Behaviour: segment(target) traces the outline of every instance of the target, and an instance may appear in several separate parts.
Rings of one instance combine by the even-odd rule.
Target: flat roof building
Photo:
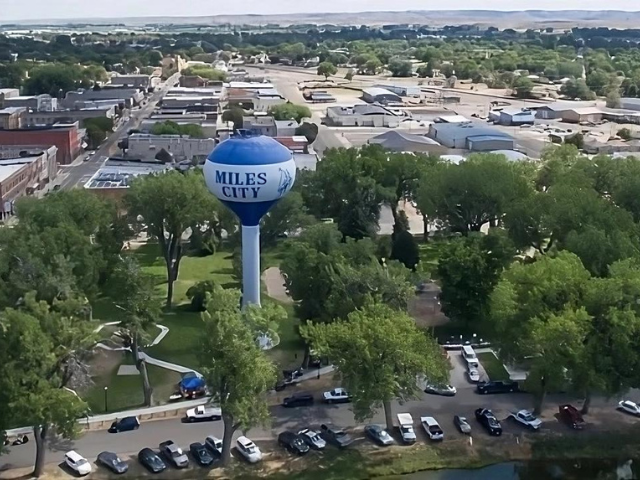
[[[156,162],[129,161],[121,159],[115,160],[110,159],[85,183],[84,188],[104,198],[109,198],[117,201],[121,200],[129,187],[132,180],[137,177],[151,174],[164,172],[173,169],[172,165]]]
[[[385,104],[396,103],[403,104],[401,97],[394,93],[386,89],[382,88],[374,87],[369,88],[365,88],[361,91],[363,92],[362,99],[369,103],[376,103]]]
[[[439,154],[446,153],[447,149],[436,141],[426,136],[413,134],[396,130],[390,130],[374,137],[368,140],[368,144],[377,144],[388,150],[396,152],[428,153]]]
[[[391,110],[380,105],[360,104],[350,107],[333,106],[327,108],[327,122],[336,126],[355,126],[386,127],[397,126],[404,117]]]
[[[0,146],[31,145],[53,145],[58,148],[57,155],[57,162],[62,165],[68,164],[74,161],[81,151],[81,144],[78,125],[77,122],[70,125],[61,125],[61,124],[37,127],[29,127],[17,129],[0,129]]]
[[[435,123],[430,125],[428,136],[443,145],[449,148],[479,151],[504,150],[513,150],[515,146],[514,139],[509,134],[505,133],[498,129],[481,123],[468,122],[466,123]]]
[[[147,160],[153,160],[159,152],[163,149],[172,155],[176,161],[189,160],[187,161],[200,160],[204,160],[211,152],[215,146],[215,140],[212,138],[192,138],[188,136],[174,135],[156,135],[135,133],[128,137],[127,157],[136,159]]]

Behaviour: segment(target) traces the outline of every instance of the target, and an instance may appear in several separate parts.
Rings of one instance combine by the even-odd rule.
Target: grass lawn
[[[179,307],[161,317],[160,323],[170,329],[169,332],[162,342],[146,350],[152,357],[192,368],[197,370],[198,364],[196,356],[196,350],[201,332],[201,325],[202,321],[199,313],[190,311],[183,307]]]
[[[490,379],[490,380],[494,381],[505,380],[509,380],[509,375],[502,363],[492,352],[488,352],[486,353],[478,353],[477,356],[480,363],[482,365]]]
[[[432,240],[426,243],[419,243],[420,261],[418,269],[422,272],[428,272],[431,278],[435,278],[439,257],[442,249],[448,242],[444,240]]]

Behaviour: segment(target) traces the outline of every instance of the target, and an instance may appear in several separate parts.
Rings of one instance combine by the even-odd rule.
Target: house
[[[498,124],[509,126],[516,126],[528,124],[531,125],[535,123],[535,112],[529,109],[511,108],[504,108],[499,113]]]
[[[440,144],[436,141],[423,135],[419,135],[403,132],[396,130],[390,130],[372,138],[367,142],[370,144],[377,144],[388,150],[396,152],[405,152],[442,154],[446,153],[448,149]]]
[[[435,123],[429,126],[428,136],[448,148],[465,149],[476,151],[507,150],[513,150],[515,146],[514,138],[494,127],[481,123],[468,122],[466,123]]]
[[[295,136],[296,129],[300,126],[296,120],[281,120],[283,121],[275,120],[276,130],[276,136],[281,137],[288,137]]]
[[[369,103],[377,103],[385,105],[385,104],[396,103],[403,104],[401,97],[394,93],[386,89],[382,88],[374,87],[369,88],[364,88],[362,98],[365,101]]]
[[[258,112],[251,116],[243,117],[243,124],[242,128],[249,131],[254,134],[259,135],[263,135],[273,137],[277,137],[277,131],[276,122],[273,116],[268,115],[263,112]]]
[[[337,126],[354,126],[383,127],[397,126],[404,117],[391,110],[379,105],[364,105],[360,104],[349,107],[336,106],[327,108],[327,123]]]
[[[629,110],[640,111],[640,98],[634,98],[624,97],[620,99],[620,108],[623,109]]]

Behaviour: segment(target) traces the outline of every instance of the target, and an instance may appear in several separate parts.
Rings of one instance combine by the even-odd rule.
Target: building
[[[325,91],[311,91],[308,93],[304,93],[304,99],[312,103],[333,103],[337,101],[335,97]]]
[[[137,177],[166,171],[172,169],[172,166],[153,161],[152,162],[136,161],[130,161],[122,159],[113,160],[109,159],[102,168],[101,168],[85,183],[84,188],[101,197],[119,201],[123,198],[130,184],[131,180]]]
[[[40,112],[49,112],[57,110],[58,106],[58,102],[57,98],[54,98],[47,94],[40,94],[42,95],[24,96],[17,96],[5,99],[4,104],[5,107],[24,107],[31,111]]]
[[[26,113],[25,120],[25,125],[29,126],[44,125],[49,125],[57,123],[70,123],[77,122],[82,123],[85,119],[103,118],[113,119],[116,115],[116,105],[107,105],[93,108],[86,108],[71,110],[65,110],[33,112]]]
[[[309,144],[307,138],[303,136],[297,136],[282,136],[274,137],[274,139],[286,147],[290,150],[295,153],[309,153]]]
[[[421,87],[416,85],[385,85],[381,84],[374,87],[387,90],[400,96],[411,97],[419,97],[421,94]]]
[[[283,104],[287,102],[286,98],[280,94],[277,90],[273,89],[266,89],[262,90],[258,90],[255,94],[255,97],[253,103],[254,107],[254,111],[263,112],[267,112],[271,107]]]
[[[465,123],[470,121],[469,119],[461,115],[455,114],[450,114],[446,115],[442,115],[435,118],[434,122],[437,123]]]
[[[499,114],[497,122],[502,125],[511,126],[516,126],[528,124],[531,125],[535,123],[535,118],[536,114],[533,110],[516,108],[505,108],[498,112]]]
[[[467,123],[435,123],[430,125],[428,136],[443,145],[449,148],[460,149],[466,149],[476,151],[507,150],[513,150],[515,146],[514,138],[494,127],[485,124],[469,122]]]
[[[57,147],[12,146],[14,147],[0,147],[0,221],[14,214],[15,201],[21,197],[34,194],[55,179],[58,168],[56,154],[57,156]]]
[[[317,166],[318,158],[317,153],[303,153],[293,152],[293,158],[296,165],[296,170],[306,170],[315,171]]]
[[[265,113],[259,112],[261,113],[256,113],[252,116],[243,117],[243,129],[247,130],[254,134],[274,137],[278,136],[276,122],[273,116],[268,115]]]
[[[0,88],[0,108],[4,108],[4,100],[10,98],[16,97],[20,95],[20,93],[19,89],[15,88]]]
[[[182,75],[179,80],[180,87],[192,88],[199,87],[204,87],[208,84],[207,80],[197,75]]]
[[[6,107],[0,111],[0,129],[18,129],[22,127],[25,122],[26,112],[26,108],[22,107]]]
[[[131,88],[104,88],[100,89],[92,89],[73,91],[67,92],[65,97],[61,104],[66,108],[72,109],[82,107],[88,102],[102,101],[107,100],[112,101],[117,101],[117,103],[129,108],[140,103],[144,97],[144,93],[137,89]]]
[[[583,107],[581,108],[574,108],[566,110],[561,112],[561,117],[562,121],[570,123],[595,122],[601,121],[603,117],[603,112],[599,108],[595,107]]]
[[[379,103],[385,105],[385,104],[396,103],[403,104],[401,97],[394,93],[386,89],[382,88],[374,87],[369,88],[364,88],[362,98],[365,101],[369,103]]]
[[[111,77],[110,82],[113,85],[128,87],[132,88],[148,90],[150,88],[155,88],[160,81],[160,77],[153,77],[150,75],[131,74],[127,75],[116,75]]]
[[[636,111],[640,111],[640,98],[634,98],[624,97],[620,99],[620,108],[623,109]]]
[[[139,128],[144,133],[150,133],[156,123],[171,121],[181,125],[195,124],[200,126],[202,128],[203,134],[206,138],[215,138],[218,132],[217,125],[217,118],[208,118],[208,115],[204,113],[188,113],[185,111],[169,114],[165,114],[161,112],[141,121]]]
[[[30,127],[18,129],[4,129],[0,130],[0,146],[31,145],[52,145],[57,147],[57,162],[62,165],[68,164],[74,161],[77,156],[81,153],[81,138],[77,122],[73,124],[62,124],[46,126]]]
[[[591,107],[595,107],[595,102],[576,102],[560,101],[536,107],[530,107],[536,110],[536,118],[541,119],[562,119],[564,112],[576,108]]]
[[[189,112],[198,110],[198,107],[206,107],[206,109],[212,109],[217,112],[218,107],[220,100],[219,96],[212,95],[191,95],[169,96],[165,96],[162,101],[162,110],[179,109],[183,109]]]
[[[295,120],[275,120],[276,130],[276,137],[291,137],[296,135],[296,131],[299,126],[298,122]]]
[[[399,115],[391,110],[379,105],[360,105],[362,104],[351,107],[346,107],[336,106],[327,108],[327,122],[335,126],[357,126],[380,127],[394,127],[399,125],[400,121],[408,117]]]
[[[413,134],[396,130],[390,130],[374,137],[368,140],[368,144],[377,144],[388,150],[396,152],[430,153],[437,154],[442,154],[446,153],[448,149],[432,139],[422,135]]]
[[[154,159],[158,152],[164,149],[173,156],[176,161],[189,160],[187,161],[200,160],[204,160],[211,152],[215,146],[215,140],[211,138],[200,139],[187,136],[175,135],[162,135],[140,134],[135,134],[128,136],[128,142],[127,157],[145,160]]]

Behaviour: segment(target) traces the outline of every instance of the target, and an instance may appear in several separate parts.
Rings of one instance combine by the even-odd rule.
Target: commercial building
[[[243,124],[242,128],[249,131],[253,134],[273,137],[277,137],[277,128],[275,118],[262,112],[257,112],[252,116],[243,117]]]
[[[61,124],[38,127],[29,127],[18,129],[0,129],[0,146],[33,145],[52,145],[57,147],[57,160],[59,164],[63,165],[71,163],[81,152],[81,140],[79,132],[78,123],[71,124]]]
[[[179,161],[186,160],[190,161],[197,160],[204,160],[211,152],[215,146],[215,140],[211,138],[200,139],[187,136],[170,135],[131,134],[128,138],[128,142],[127,157],[145,160],[152,159],[163,149],[172,155],[175,161]]]
[[[536,114],[533,110],[516,108],[504,108],[498,112],[497,123],[508,126],[531,125],[535,124],[535,118]]]
[[[385,89],[400,96],[419,97],[421,93],[421,87],[416,85],[395,85],[382,84],[374,86],[377,88]]]
[[[24,96],[17,96],[5,99],[3,103],[4,107],[23,107],[35,112],[49,112],[57,110],[58,106],[58,99],[46,94],[40,94],[42,95]]]
[[[128,74],[130,75],[116,75],[110,78],[110,84],[115,85],[129,87],[138,89],[141,88],[146,90],[150,88],[155,88],[160,82],[160,77],[148,75]]]
[[[131,88],[111,88],[105,87],[96,90],[92,89],[81,89],[77,91],[68,91],[62,103],[65,108],[73,109],[85,106],[87,102],[103,101],[105,100],[116,101],[128,108],[138,104],[144,97],[144,93],[137,89]]]
[[[195,107],[205,106],[211,108],[217,111],[220,99],[219,96],[212,95],[189,95],[169,96],[165,96],[162,101],[162,110],[179,109],[183,109],[188,112],[193,111]]]
[[[19,89],[15,88],[0,88],[0,108],[4,108],[4,103],[3,103],[5,99],[10,98],[16,97],[20,95],[20,93]]]
[[[620,99],[620,108],[623,109],[636,111],[640,111],[640,98],[634,98],[624,97]]]
[[[303,136],[292,136],[278,136],[273,138],[291,151],[297,153],[309,153],[309,144],[307,138]]]
[[[53,146],[45,147],[23,146],[15,146],[11,147],[0,147],[0,221],[14,214],[15,201],[21,197],[33,194],[55,179],[58,170],[57,159],[57,148]]]
[[[86,108],[71,110],[62,110],[42,112],[28,112],[25,117],[25,124],[28,126],[45,125],[49,125],[57,123],[70,123],[77,122],[82,123],[85,119],[102,118],[106,118],[111,119],[115,117],[116,113],[116,105],[107,105],[93,108]]]
[[[390,130],[374,137],[368,140],[368,144],[377,144],[388,150],[396,152],[428,153],[439,154],[447,153],[448,149],[434,140],[425,136],[413,134],[396,130]]]
[[[574,108],[566,110],[561,113],[561,117],[562,121],[570,123],[593,122],[598,122],[602,120],[603,116],[603,112],[599,108],[595,107],[584,107],[580,108]]]
[[[595,102],[574,102],[560,101],[537,107],[531,107],[536,109],[536,118],[541,119],[562,119],[564,113],[570,110],[578,108],[591,107],[595,107]]]
[[[382,88],[374,87],[363,89],[362,99],[369,103],[379,103],[384,105],[386,104],[397,103],[402,104],[402,100],[400,96],[386,89]]]
[[[5,129],[18,129],[22,127],[25,122],[26,112],[26,108],[22,107],[6,107],[0,111],[0,128]]]
[[[428,136],[443,145],[449,148],[460,149],[466,149],[474,151],[509,150],[513,150],[515,146],[514,139],[508,134],[501,131],[494,127],[479,123],[467,122],[469,123],[435,123],[430,125]]]
[[[261,89],[254,93],[255,97],[253,103],[254,107],[254,111],[263,112],[267,112],[271,107],[283,104],[287,102],[286,98],[280,94],[277,90],[273,89]]]
[[[131,181],[137,177],[166,171],[172,169],[172,166],[156,162],[129,161],[121,159],[116,160],[109,160],[85,183],[84,188],[93,193],[101,197],[118,201],[122,199],[130,185]]]
[[[276,130],[276,137],[291,137],[296,135],[296,131],[299,126],[298,122],[294,120],[281,120],[283,121],[275,120]]]
[[[357,126],[380,127],[396,127],[406,116],[399,115],[395,112],[389,109],[379,105],[355,105],[351,107],[344,107],[336,106],[327,108],[327,122],[335,126]]]

